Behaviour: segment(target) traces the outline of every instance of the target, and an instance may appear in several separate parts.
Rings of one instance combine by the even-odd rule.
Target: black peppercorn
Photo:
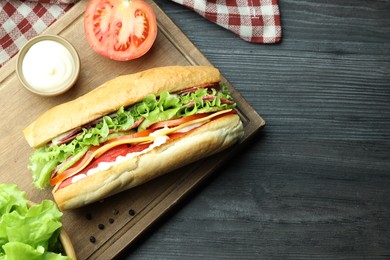
[[[134,216],[135,215],[135,211],[132,209],[130,209],[128,213],[130,216]]]
[[[98,227],[101,231],[102,230],[105,228],[104,224],[99,224]]]

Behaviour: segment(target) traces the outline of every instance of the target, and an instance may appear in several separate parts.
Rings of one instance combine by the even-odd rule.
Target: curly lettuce
[[[63,249],[59,239],[59,233],[62,226],[61,220],[62,214],[58,209],[54,202],[47,200],[42,201],[42,203],[29,207],[27,201],[25,192],[20,191],[16,184],[0,184],[0,259],[36,259],[59,260],[72,259],[63,255]]]

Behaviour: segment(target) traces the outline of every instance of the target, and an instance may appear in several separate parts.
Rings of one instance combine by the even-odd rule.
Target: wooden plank
[[[14,71],[16,56],[1,69],[0,86],[1,107],[0,119],[3,126],[0,130],[0,144],[2,148],[0,155],[0,166],[3,173],[0,177],[1,183],[15,183],[27,192],[27,196],[34,201],[52,198],[50,190],[38,191],[32,185],[31,176],[27,169],[28,157],[32,150],[27,144],[22,135],[22,130],[41,113],[53,106],[73,99],[89,91],[106,81],[119,75],[131,73],[154,67],[173,65],[212,65],[204,56],[154,2],[149,1],[158,18],[159,32],[155,43],[151,50],[143,57],[134,61],[124,62],[113,61],[99,55],[91,50],[86,40],[83,29],[83,12],[86,6],[86,1],[81,1],[44,33],[58,34],[70,41],[79,52],[82,70],[78,81],[73,89],[61,96],[49,98],[37,96],[25,90],[19,82]],[[75,210],[64,212],[63,223],[73,242],[79,259],[110,259],[116,256],[133,242],[147,229],[188,194],[237,151],[264,125],[264,121],[259,115],[234,88],[231,84],[225,80],[238,104],[239,112],[245,127],[245,136],[237,146],[222,153],[182,168],[139,187],[126,191],[97,203]],[[97,240],[94,244],[90,242],[91,235]]]

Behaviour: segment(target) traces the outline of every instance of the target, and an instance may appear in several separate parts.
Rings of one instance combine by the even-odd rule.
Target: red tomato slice
[[[151,125],[148,129],[152,130],[167,127],[174,127],[190,121],[202,118],[207,116],[211,114],[209,113],[204,113],[200,114],[196,114],[189,116],[188,116],[181,118],[169,120],[164,121],[155,123]]]
[[[95,168],[102,162],[110,162],[115,161],[115,159],[119,156],[124,156],[128,154],[129,153],[135,152],[139,152],[149,147],[151,143],[147,143],[149,144],[138,144],[129,146],[127,145],[121,145],[117,146],[112,149],[111,149],[102,155],[98,158],[93,160],[87,167],[80,172],[74,175],[69,175],[64,178],[61,181],[61,183],[58,188],[59,189],[63,188],[71,184],[72,178],[75,176],[88,172],[88,170]]]
[[[115,161],[118,156],[124,156],[128,154],[129,153],[135,152],[139,152],[145,149],[151,145],[151,143],[146,143],[148,144],[142,144],[130,145],[132,146],[126,145],[127,144],[117,146],[111,149],[96,159],[86,168],[81,172],[79,173],[87,172],[89,169],[96,168],[100,162],[111,162]]]
[[[157,32],[157,24],[155,14],[153,10],[148,4],[141,0],[90,0],[85,12],[84,19],[84,29],[88,41],[93,50],[102,55],[111,59],[122,61],[134,59],[142,56],[151,48],[156,38]]]
[[[83,171],[83,168],[87,168],[85,164],[86,162],[90,162],[89,165],[92,164],[93,156],[94,156],[94,152],[98,150],[101,146],[91,146],[85,155],[78,161],[72,166],[63,172],[64,173],[59,174],[50,180],[50,185],[53,186],[57,184],[74,175],[78,171]],[[145,146],[148,147],[151,144],[149,143],[146,145],[141,146],[136,144],[131,146],[130,148],[125,144],[114,147],[101,155],[98,162],[103,161],[108,162],[113,161],[117,157],[126,151],[128,152],[126,153],[138,151]],[[127,138],[131,139],[135,138],[148,136],[152,131],[150,130],[145,130],[131,135],[123,136],[116,138],[112,139],[105,143],[106,144],[110,142]]]

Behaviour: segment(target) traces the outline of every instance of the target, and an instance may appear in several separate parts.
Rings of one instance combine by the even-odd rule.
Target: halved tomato
[[[111,59],[122,61],[134,59],[140,57],[150,50],[156,38],[157,32],[157,26],[156,17],[153,10],[148,4],[141,0],[90,0],[85,12],[84,19],[84,28],[87,39],[91,47],[98,53]]]

